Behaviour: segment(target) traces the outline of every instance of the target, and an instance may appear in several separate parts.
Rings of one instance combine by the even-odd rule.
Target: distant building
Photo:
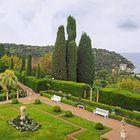
[[[120,70],[123,71],[127,70],[127,64],[120,64]]]
[[[131,68],[127,67],[127,64],[120,64],[120,71],[127,71],[129,73],[133,72],[133,68]]]

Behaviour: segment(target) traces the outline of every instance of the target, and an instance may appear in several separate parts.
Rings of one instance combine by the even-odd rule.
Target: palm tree
[[[10,92],[11,94],[11,90],[16,88],[17,84],[17,80],[18,82],[17,78],[12,70],[6,70],[5,72],[0,74],[0,85],[3,89],[3,90],[7,92],[7,99],[8,101],[8,96]]]

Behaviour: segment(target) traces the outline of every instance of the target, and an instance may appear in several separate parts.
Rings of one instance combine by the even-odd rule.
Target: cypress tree
[[[30,55],[28,55],[27,63],[26,70],[26,75],[29,75],[27,76],[32,75],[32,56]]]
[[[68,49],[67,58],[67,72],[68,80],[72,81],[76,81],[77,79],[77,75],[76,77],[77,73],[77,70],[76,72],[77,68],[77,49],[75,41],[70,41],[68,45],[67,51]]]
[[[69,42],[73,40],[75,41],[76,37],[76,19],[75,21],[74,17],[70,16],[68,16],[67,21],[67,28],[68,40]]]
[[[79,82],[83,82],[89,84],[93,84],[94,74],[94,56],[92,50],[91,41],[89,35],[88,37],[86,33],[83,33],[81,37],[77,53],[77,81]]]
[[[0,59],[5,53],[5,49],[3,44],[0,44]]]
[[[57,36],[55,44],[55,47],[53,52],[52,61],[52,75],[55,79],[66,80],[67,80],[67,76],[66,63],[66,42],[65,38],[64,27],[62,26],[61,25],[58,29]]]
[[[23,55],[21,65],[21,71],[25,70],[25,57]]]
[[[13,57],[11,57],[9,69],[13,69],[14,66]]]
[[[40,64],[37,65],[36,78],[40,78],[41,73],[40,68]]]

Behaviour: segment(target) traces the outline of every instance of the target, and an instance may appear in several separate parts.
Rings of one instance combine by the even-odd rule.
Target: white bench
[[[93,114],[98,114],[104,116],[106,118],[108,118],[109,112],[110,111],[99,108],[95,108],[97,109],[93,110]]]
[[[53,95],[51,98],[51,100],[58,102],[56,103],[61,102],[61,97],[56,95]]]

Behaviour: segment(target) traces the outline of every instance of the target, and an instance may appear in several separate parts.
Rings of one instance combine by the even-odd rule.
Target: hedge
[[[78,97],[70,96],[68,96],[68,99],[62,98],[61,102],[62,100],[62,102],[73,106],[77,106],[78,105],[76,104],[81,102],[82,105],[84,102],[85,106],[85,110],[92,112],[96,107],[98,107],[104,109],[109,110],[110,114],[109,112],[109,117],[117,120],[122,120],[123,117],[125,117],[126,122],[130,124],[134,125],[138,127],[140,127],[140,113],[134,112],[119,108],[111,106],[100,103],[95,102],[84,99],[81,98],[80,101]],[[52,94],[48,93],[43,93],[43,91],[39,93],[43,96],[47,96],[45,97],[51,98]],[[112,109],[113,109],[115,108],[116,112],[116,114],[113,114],[111,113]]]
[[[68,105],[76,106],[78,104],[70,100],[63,98],[61,100],[62,103],[70,104]],[[41,96],[45,96],[46,97],[51,98],[52,94],[51,94],[47,92],[43,93],[43,91],[41,91],[40,94]]]
[[[112,109],[115,109],[116,114],[117,114],[124,117],[131,119],[135,119],[139,121],[140,121],[140,114],[139,112],[135,112],[127,110],[121,108],[108,105],[104,104],[97,102],[99,103],[92,101],[90,101],[86,99],[81,98],[83,99],[79,100],[79,98],[71,96],[69,96],[69,99],[73,101],[78,102],[85,103],[86,105],[87,110],[89,110],[89,111],[93,109],[91,108],[95,108],[97,107],[107,110],[109,110],[109,112],[112,112]]]
[[[93,109],[95,109],[97,107],[107,110],[109,110],[109,112],[112,112],[113,109],[115,109],[115,113],[118,115],[129,119],[136,120],[140,121],[140,114],[139,112],[135,112],[127,110],[121,108],[108,105],[104,104],[98,102],[98,103],[93,101],[89,101],[89,100],[77,97],[71,96],[67,96],[68,99],[65,99],[73,102],[72,105],[76,106],[78,104],[84,105],[86,110],[91,111],[92,113]],[[63,97],[62,93],[56,92],[58,91],[54,91],[48,92],[46,90],[47,94],[48,94],[52,96],[53,94],[53,93],[59,96]],[[42,90],[41,94],[43,92]],[[67,103],[66,101],[65,103]]]
[[[36,92],[42,91],[43,90],[47,90],[49,87],[48,83],[49,85],[49,80],[46,78],[37,78],[34,76],[26,76],[25,72],[24,71],[21,73],[20,73],[16,71],[15,72],[16,77],[17,75],[18,80],[27,86],[31,88]]]
[[[118,106],[123,108],[126,109],[131,110],[135,110],[140,111],[140,95],[135,93],[129,93],[126,91],[120,90],[116,90],[114,87],[114,92],[112,88],[107,88],[100,90],[99,101],[99,102],[110,105],[114,106]],[[125,93],[126,92],[128,93]]]
[[[51,89],[57,91],[61,91],[65,93],[73,95],[73,96],[82,97],[84,96],[84,91],[87,86],[87,84],[83,83],[79,83],[70,81],[56,80],[51,80],[51,84],[50,82],[51,86]],[[89,96],[89,92],[87,92],[87,96]]]

